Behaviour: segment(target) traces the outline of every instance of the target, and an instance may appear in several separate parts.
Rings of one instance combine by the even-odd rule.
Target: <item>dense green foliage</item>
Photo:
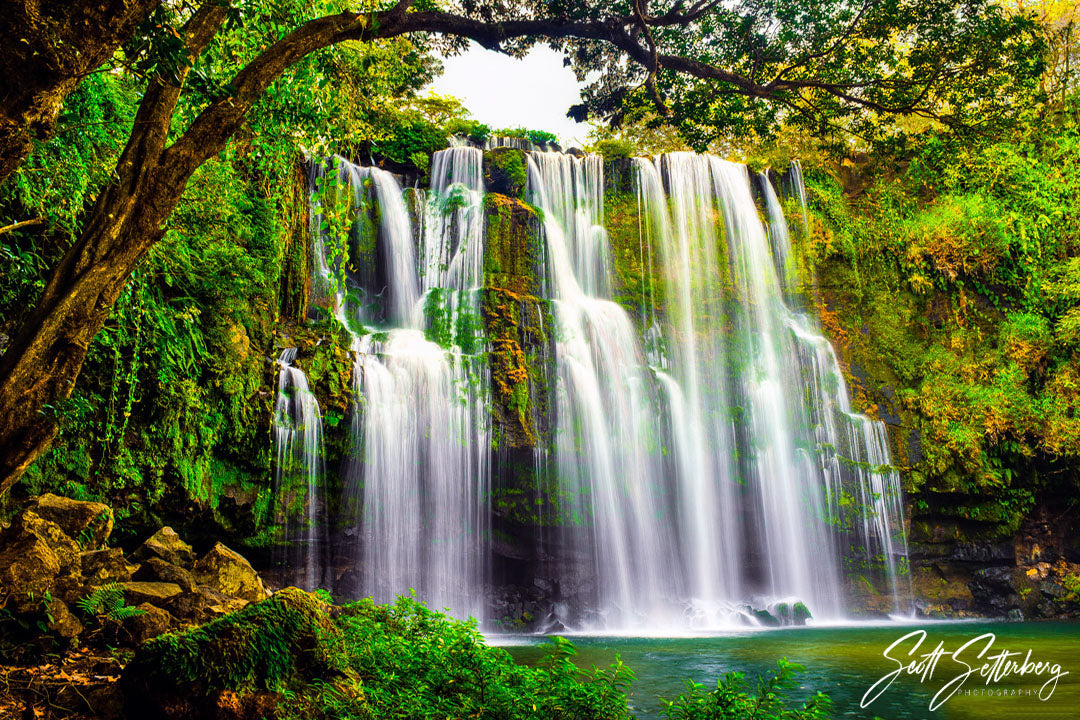
[[[130,711],[150,710],[160,703],[198,708],[224,690],[238,694],[240,703],[258,702],[265,713],[278,718],[350,720],[396,718],[486,718],[492,720],[618,720],[631,718],[625,697],[635,675],[616,657],[610,668],[582,670],[574,664],[576,650],[568,640],[553,636],[542,648],[544,654],[531,666],[517,664],[505,650],[486,646],[473,621],[460,623],[405,596],[392,605],[378,606],[367,600],[332,608],[319,597],[290,587],[267,599],[193,630],[160,636],[141,647],[125,676]],[[690,681],[687,693],[667,703],[667,717],[681,720],[768,719],[809,720],[828,717],[829,698],[819,692],[797,708],[788,696],[802,667],[780,660],[776,672],[760,679],[754,691],[740,672],[727,675],[712,692]]]
[[[140,649],[128,671],[133,705],[147,699],[189,694],[192,703],[219,690],[277,693],[279,707],[276,716],[288,718],[386,718],[469,717],[506,719],[545,718],[612,720],[627,717],[625,690],[634,675],[617,660],[609,669],[580,672],[573,663],[574,648],[566,640],[553,639],[544,658],[535,668],[515,664],[506,651],[485,645],[473,622],[463,623],[431,611],[410,598],[402,598],[392,606],[376,606],[368,600],[332,609],[300,590],[288,589],[264,601],[191,631],[159,637]]]
[[[831,702],[828,696],[819,691],[799,707],[790,708],[789,691],[799,686],[795,675],[804,670],[803,666],[780,659],[773,673],[758,679],[756,688],[751,689],[743,673],[729,673],[718,680],[715,690],[707,690],[706,686],[691,681],[687,683],[687,692],[673,700],[665,701],[665,717],[669,720],[765,720],[773,718],[785,720],[819,720],[830,717]]]
[[[991,0],[957,3],[946,0],[900,0],[893,2],[759,0],[712,7],[687,28],[678,23],[651,28],[643,51],[657,53],[661,68],[651,78],[646,67],[629,67],[622,73],[607,72],[589,86],[575,115],[610,118],[617,122],[659,108],[694,150],[726,143],[731,138],[769,138],[781,127],[799,126],[824,137],[838,129],[868,139],[888,137],[897,130],[887,118],[891,112],[937,118],[947,126],[982,132],[1009,125],[1018,96],[1035,89],[1044,67],[1045,39],[1031,16],[1014,12]],[[604,13],[635,14],[632,2],[604,3],[602,9],[561,2],[538,3],[576,17],[600,17]],[[572,43],[578,73],[601,67],[612,52],[599,43]],[[723,69],[725,75],[683,71],[695,61]],[[649,9],[658,15],[677,2]],[[689,58],[693,62],[681,64],[675,58]]]
[[[958,517],[995,524],[1001,531],[1013,531],[1042,488],[1073,494],[1080,449],[1080,219],[1080,140],[1074,108],[1049,123],[1039,120],[1006,139],[976,145],[953,143],[927,132],[904,162],[846,162],[840,170],[850,196],[825,167],[808,175],[814,230],[806,246],[806,262],[819,270],[822,319],[858,369],[854,379],[866,405],[901,417],[904,437],[897,437],[895,457],[912,470],[907,475],[909,489],[931,491],[916,502],[917,514],[945,502]]]
[[[437,65],[431,55],[402,39],[381,44],[347,45],[313,56],[282,78],[252,114],[245,132],[193,176],[161,242],[151,251],[89,349],[84,370],[69,400],[47,410],[59,418],[60,434],[52,447],[24,476],[24,492],[56,491],[75,498],[110,499],[121,517],[149,524],[195,501],[228,526],[236,515],[218,507],[222,499],[247,508],[234,529],[250,536],[267,517],[270,504],[269,386],[282,332],[305,318],[309,275],[307,190],[298,166],[301,147],[320,153],[331,138],[342,150],[385,147],[395,155],[414,151],[413,129],[431,124],[409,103]],[[79,232],[85,206],[103,186],[126,137],[144,81],[138,71],[91,75],[67,101],[56,137],[39,145],[24,166],[0,188],[0,225],[23,218],[44,217],[45,233],[37,226],[0,234],[0,256],[7,268],[0,278],[0,351],[44,288],[45,273]],[[255,41],[242,33],[205,54],[205,74],[222,74],[235,67],[243,44]],[[330,395],[337,381],[318,369],[326,363],[310,357],[313,382]],[[197,94],[180,112],[182,123],[191,117],[202,100]],[[445,147],[446,136],[440,129],[422,150]],[[335,355],[338,346],[319,342],[320,353]]]

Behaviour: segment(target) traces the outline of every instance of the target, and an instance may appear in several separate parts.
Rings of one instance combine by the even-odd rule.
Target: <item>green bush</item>
[[[491,135],[495,137],[502,137],[524,139],[536,145],[544,145],[550,143],[557,143],[557,136],[550,132],[539,130],[532,130],[521,127],[516,128],[503,128],[492,131]]]
[[[807,701],[794,708],[788,692],[799,685],[794,677],[805,668],[781,658],[775,671],[759,679],[756,689],[751,689],[743,673],[729,673],[717,682],[716,690],[707,691],[706,686],[691,681],[687,682],[687,691],[674,700],[665,702],[664,717],[668,720],[819,720],[830,717],[831,701],[827,695],[817,692]]]
[[[377,154],[399,163],[410,162],[410,157],[418,153],[425,153],[430,156],[447,146],[447,132],[427,120],[420,118],[404,119],[390,136],[373,144],[373,151]]]
[[[488,139],[492,133],[490,127],[484,124],[474,120],[455,118],[446,123],[442,129],[449,135],[458,135],[466,137],[475,142],[482,142]]]
[[[140,648],[123,679],[130,715],[149,716],[162,706],[190,718],[204,717],[222,692],[235,693],[239,704],[259,708],[265,715],[286,719],[482,718],[564,720],[617,720],[628,717],[625,690],[634,675],[618,660],[608,669],[582,672],[571,662],[575,651],[568,641],[553,638],[542,661],[535,668],[516,664],[505,650],[486,646],[473,621],[460,622],[430,610],[411,598],[401,598],[395,605],[379,606],[367,600],[332,609],[315,596],[290,587],[259,603],[190,631],[157,637]]]
[[[631,157],[633,153],[633,147],[632,143],[626,140],[612,139],[605,139],[597,142],[594,147],[595,152],[603,156],[605,160],[618,159],[625,159]]]

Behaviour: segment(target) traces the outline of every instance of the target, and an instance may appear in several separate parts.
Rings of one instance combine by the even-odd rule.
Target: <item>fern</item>
[[[116,622],[121,622],[125,620],[145,613],[145,611],[135,607],[127,606],[124,602],[124,587],[117,583],[109,583],[94,590],[76,601],[76,606],[85,613]]]
[[[122,622],[130,618],[145,614],[146,611],[132,606],[122,605],[123,606],[113,609],[107,616],[109,619],[117,622]]]

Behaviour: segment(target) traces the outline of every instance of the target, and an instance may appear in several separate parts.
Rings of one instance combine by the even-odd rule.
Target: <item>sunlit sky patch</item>
[[[565,117],[570,106],[580,102],[579,85],[572,71],[563,65],[563,56],[547,47],[535,47],[524,59],[517,59],[485,49],[474,43],[461,55],[444,59],[445,71],[430,87],[433,92],[443,95],[451,95],[461,100],[477,120],[494,128],[521,127],[552,132],[559,136],[563,148],[585,143],[589,126]]]

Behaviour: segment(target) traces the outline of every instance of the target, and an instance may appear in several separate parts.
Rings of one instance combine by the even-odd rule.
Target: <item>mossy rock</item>
[[[490,193],[484,199],[485,228],[484,267],[485,287],[497,288],[521,294],[536,295],[540,294],[543,251],[540,229],[540,219],[536,210],[525,202],[502,194]]]
[[[779,627],[782,622],[778,619],[767,610],[761,609],[753,610],[752,614],[758,621],[761,625],[769,627]]]
[[[81,560],[78,545],[66,535],[58,524],[42,518],[30,509],[25,509],[0,536],[0,606],[17,613],[38,612],[49,597],[61,597],[64,588],[81,585]]]
[[[495,428],[496,444],[511,449],[536,447],[546,429],[545,422],[548,416],[549,379],[553,373],[549,361],[553,356],[552,339],[545,329],[552,327],[545,303],[534,296],[519,294],[503,289],[488,288],[483,292],[482,311],[485,334],[488,340],[492,390],[492,412]]]
[[[344,650],[342,633],[330,616],[331,608],[312,594],[289,587],[260,602],[192,630],[159,636],[141,646],[122,677],[128,717],[218,718],[224,700],[236,705],[241,718],[255,711],[266,717],[275,717],[274,706],[289,690],[301,689],[318,680],[335,680],[344,673]]]
[[[191,546],[186,543],[173,528],[166,526],[161,528],[150,537],[133,553],[133,558],[139,560],[157,557],[165,562],[179,567],[190,568],[195,559],[195,554]]]
[[[57,524],[67,536],[76,542],[84,550],[96,550],[104,547],[113,529],[113,511],[103,503],[76,500],[49,493],[34,498],[28,509],[43,519]]]
[[[802,601],[797,601],[792,608],[794,625],[805,625],[807,620],[812,619],[812,614],[806,605]]]
[[[501,147],[486,151],[483,159],[483,172],[485,184],[489,192],[494,192],[516,198],[523,196],[528,176],[525,155],[523,151],[515,148]]]
[[[192,573],[199,584],[204,584],[229,597],[234,597],[252,601],[262,600],[268,594],[264,584],[256,572],[244,557],[219,542],[193,565]]]

